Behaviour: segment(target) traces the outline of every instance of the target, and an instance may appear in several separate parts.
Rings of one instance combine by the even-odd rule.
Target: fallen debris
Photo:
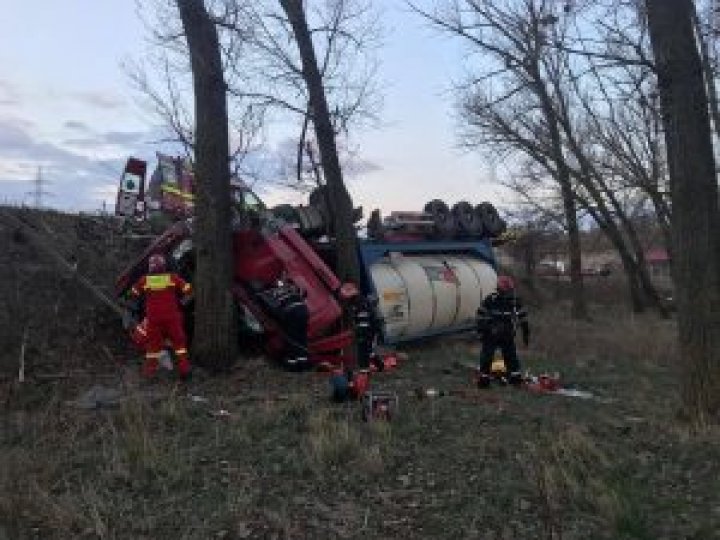
[[[67,401],[66,405],[81,409],[90,410],[105,408],[115,407],[126,401],[127,397],[120,390],[97,385],[95,385],[88,390],[75,400]]]
[[[561,388],[553,392],[556,394],[565,396],[570,397],[575,397],[585,399],[591,399],[595,397],[591,392],[573,389]]]
[[[18,381],[20,383],[25,383],[25,359],[27,340],[28,332],[28,328],[29,327],[25,326],[22,337],[22,342],[20,352],[19,360]]]

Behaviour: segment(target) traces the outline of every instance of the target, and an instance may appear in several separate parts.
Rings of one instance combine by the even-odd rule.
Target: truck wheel
[[[299,225],[300,223],[300,232],[305,236],[319,236],[323,234],[324,230],[324,222],[323,217],[320,211],[317,207],[310,206],[306,207],[302,206],[296,209]]]
[[[456,234],[457,230],[456,222],[454,217],[446,203],[438,199],[434,199],[426,204],[424,208],[424,212],[431,215],[434,223],[435,235],[439,238],[451,238]]]
[[[469,235],[477,235],[482,233],[483,227],[482,221],[477,214],[476,214],[472,205],[466,201],[460,201],[453,206],[452,213],[458,225],[459,230],[463,233]]]
[[[475,212],[481,221],[486,235],[490,237],[496,237],[502,234],[507,228],[506,222],[502,219],[494,206],[488,202],[482,202],[475,207]]]
[[[369,238],[377,240],[383,240],[385,233],[382,221],[381,214],[379,209],[374,209],[371,213],[370,217],[367,223],[367,233]]]
[[[282,204],[277,206],[276,206],[271,209],[272,213],[275,217],[284,221],[290,224],[294,223],[298,223],[299,220],[296,209],[295,207],[289,204]]]

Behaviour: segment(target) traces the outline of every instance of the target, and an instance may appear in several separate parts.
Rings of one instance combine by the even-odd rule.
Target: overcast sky
[[[137,16],[133,0],[0,0],[0,201],[32,203],[32,182],[41,166],[52,196],[45,198],[47,205],[70,210],[93,210],[101,208],[104,200],[111,207],[124,160],[130,154],[151,159],[157,147],[158,121],[143,108],[121,64],[140,57],[146,45],[144,27]],[[352,176],[347,183],[357,203],[367,208],[418,210],[431,198],[441,197],[451,204],[465,198],[476,203],[487,199],[498,203],[499,191],[487,181],[491,174],[480,157],[457,150],[450,83],[461,74],[462,51],[459,45],[436,34],[404,7],[402,0],[374,0],[383,9],[385,30],[384,45],[378,50],[384,105],[382,112],[383,128],[363,130],[354,137],[361,161],[374,165],[365,173]],[[299,201],[296,194],[261,188],[261,195],[268,203]]]

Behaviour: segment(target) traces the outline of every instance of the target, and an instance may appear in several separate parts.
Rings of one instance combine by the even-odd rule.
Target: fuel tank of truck
[[[495,290],[497,281],[494,260],[490,246],[482,242],[454,242],[443,245],[436,242],[425,242],[416,244],[376,245],[366,245],[364,257],[366,278],[369,287],[378,298],[378,315],[382,322],[382,340],[388,344],[430,336],[451,333],[473,328],[477,309],[485,298]]]

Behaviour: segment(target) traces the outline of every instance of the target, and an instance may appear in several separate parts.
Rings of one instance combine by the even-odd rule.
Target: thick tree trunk
[[[693,6],[691,0],[646,0],[649,28],[657,69],[671,181],[673,235],[673,266],[677,298],[682,369],[684,376],[683,398],[687,411],[695,424],[704,424],[720,413],[720,234],[720,220],[718,206],[718,189],[708,109],[708,98],[705,90],[702,66],[693,32],[692,19]]]
[[[235,358],[237,342],[233,297],[231,293],[232,273],[231,212],[228,127],[226,97],[226,91],[217,33],[202,0],[176,0],[190,53],[195,99],[195,175],[197,184],[195,201],[194,238],[196,257],[195,283],[195,322],[193,344],[193,356],[198,363],[219,370],[228,368]]]
[[[692,11],[692,23],[700,49],[700,57],[703,68],[704,76],[709,103],[709,108],[712,118],[716,137],[720,137],[720,108],[718,102],[715,84],[715,76],[712,66],[712,61],[706,40],[702,33],[702,29],[696,7],[693,2]],[[717,7],[713,3],[713,17],[717,17]]]
[[[302,0],[280,0],[280,4],[291,24],[302,62],[303,76],[309,96],[310,109],[329,197],[329,211],[332,217],[337,253],[337,275],[343,281],[351,281],[358,284],[360,277],[356,235],[352,218],[353,205],[349,194],[345,186],[337,150],[335,136],[322,79],[304,9]]]

